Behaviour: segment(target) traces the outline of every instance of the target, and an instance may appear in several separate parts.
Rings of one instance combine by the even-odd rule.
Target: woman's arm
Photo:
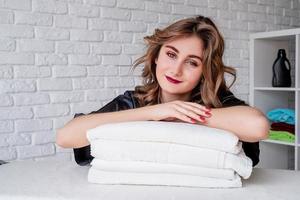
[[[75,118],[70,121],[63,127],[57,130],[56,139],[56,143],[60,146],[66,148],[78,148],[83,147],[89,145],[89,141],[87,140],[86,133],[88,129],[94,128],[102,124],[121,122],[130,121],[149,120],[149,116],[144,112],[145,108],[135,108],[137,109],[132,109],[114,112],[100,113],[85,115],[80,116]]]
[[[154,121],[179,119],[179,120],[191,123],[192,116],[188,116],[189,113],[194,114],[195,120],[199,120],[199,116],[192,111],[186,113],[187,109],[186,107],[190,102],[177,101],[173,101],[168,103],[160,104],[132,109],[125,110],[112,112],[98,113],[94,114],[84,115],[77,117],[68,122],[64,127],[57,130],[56,137],[56,143],[60,146],[66,148],[78,148],[83,147],[89,145],[89,141],[88,141],[86,136],[87,130],[91,129],[103,124],[112,123],[131,121],[141,121],[154,120]],[[199,105],[200,108],[193,107],[203,114],[203,106]]]
[[[121,122],[129,121],[150,120],[158,121],[163,120],[178,120],[190,123],[195,123],[197,122],[212,127],[230,131],[236,134],[241,141],[254,142],[266,138],[268,134],[269,124],[266,118],[260,111],[248,106],[236,106],[224,108],[211,109],[211,116],[205,113],[210,110],[199,104],[180,101],[174,101],[166,103],[138,108],[114,112],[102,113],[79,116],[79,117],[73,119],[62,128],[57,131],[56,143],[60,146],[67,148],[78,148],[89,145],[86,135],[86,131],[102,124]],[[205,117],[205,123],[199,116]]]
[[[263,113],[256,109],[252,107],[248,106],[234,106],[230,107],[211,109],[211,117],[206,118],[206,123],[203,123],[207,126],[226,130],[230,131],[234,133],[238,136],[240,140],[247,142],[256,142],[262,139],[266,139],[268,136],[269,127],[269,123],[267,119]]]

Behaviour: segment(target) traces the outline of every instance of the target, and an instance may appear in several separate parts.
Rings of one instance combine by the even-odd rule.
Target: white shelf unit
[[[266,168],[300,170],[300,105],[300,28],[275,31],[250,34],[250,88],[249,101],[250,105],[258,108],[266,114],[269,111],[276,108],[288,108],[295,109],[295,142],[291,143],[272,140],[267,139],[260,142],[260,162],[257,167]],[[292,86],[288,88],[284,88],[272,87],[272,78],[273,74],[272,69],[273,63],[277,57],[278,49],[285,49],[288,58],[291,63]]]

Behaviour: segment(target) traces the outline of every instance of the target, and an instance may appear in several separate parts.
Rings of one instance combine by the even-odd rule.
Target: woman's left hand
[[[155,105],[144,108],[147,110],[147,116],[150,116],[151,120],[160,121],[181,121],[191,123],[195,123],[199,122],[201,123],[205,123],[206,118],[212,117],[211,116],[210,109],[209,109],[202,105],[196,103],[176,100],[178,101],[173,101],[165,103]]]

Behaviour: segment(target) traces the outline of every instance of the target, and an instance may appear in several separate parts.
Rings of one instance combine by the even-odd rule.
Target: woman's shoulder
[[[229,99],[235,96],[234,95],[229,89],[221,89],[220,91],[219,89],[218,96],[219,98],[222,103],[225,101],[227,100],[225,99]]]
[[[128,90],[123,93],[125,94],[121,94],[116,97],[99,109],[91,112],[87,114],[103,113],[108,112],[112,112],[124,110],[131,109],[138,107],[138,103],[134,96],[134,91]],[[75,118],[79,116],[84,115],[84,113],[76,113],[74,117],[76,117]]]
[[[131,109],[138,107],[138,103],[135,97],[134,96],[134,91],[130,90],[126,90],[123,94],[121,94],[116,97],[111,101],[108,103],[103,107],[99,110],[114,111],[118,111],[122,110]]]
[[[238,98],[228,89],[222,89],[221,91],[220,89],[218,96],[224,108],[225,107],[241,105],[249,105],[246,102]]]
[[[124,93],[124,94],[118,96],[124,96],[126,98],[134,98],[134,90],[126,90]]]
[[[121,103],[127,103],[131,108],[135,108],[139,107],[138,102],[135,96],[134,97],[135,91],[133,90],[127,90],[123,93],[125,94],[122,94],[116,97],[116,100]]]

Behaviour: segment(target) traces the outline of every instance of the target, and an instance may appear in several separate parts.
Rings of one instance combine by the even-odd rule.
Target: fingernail
[[[191,122],[194,123],[196,123],[196,120],[191,118]]]
[[[205,121],[205,117],[201,116],[200,117],[199,116],[200,120]]]
[[[211,113],[208,111],[206,111],[205,114],[209,116],[211,116]]]

